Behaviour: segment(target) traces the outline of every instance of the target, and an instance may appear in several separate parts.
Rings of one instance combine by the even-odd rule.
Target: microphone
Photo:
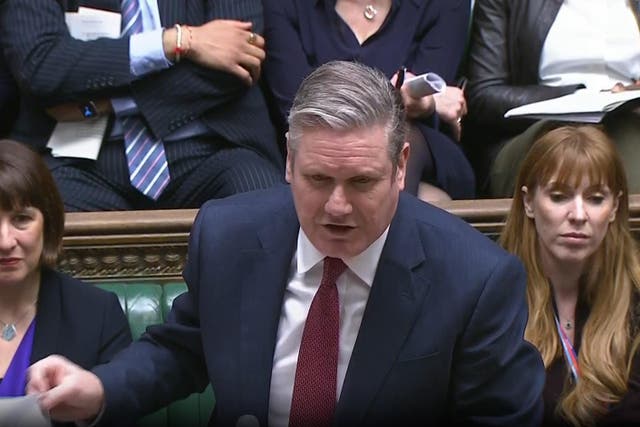
[[[257,417],[251,414],[246,414],[239,417],[235,425],[235,427],[260,427],[260,425]]]

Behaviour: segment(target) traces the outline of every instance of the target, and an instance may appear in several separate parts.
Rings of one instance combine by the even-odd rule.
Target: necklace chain
[[[0,337],[5,341],[11,341],[16,337],[17,333],[17,327],[27,315],[30,311],[31,306],[35,305],[38,301],[36,300],[28,306],[28,309],[23,313],[13,322],[8,323],[0,319],[0,322],[3,326],[0,332]]]

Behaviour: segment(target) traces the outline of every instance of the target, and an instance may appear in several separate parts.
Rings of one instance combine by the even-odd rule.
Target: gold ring
[[[249,44],[255,44],[255,43],[257,39],[257,34],[253,32],[249,35],[249,36],[247,40]]]

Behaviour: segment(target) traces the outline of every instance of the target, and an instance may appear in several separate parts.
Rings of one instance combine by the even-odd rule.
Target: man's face
[[[404,187],[404,180],[409,148],[405,143],[395,172],[388,151],[388,139],[382,126],[378,125],[368,128],[342,131],[325,128],[305,129],[296,151],[289,150],[287,156],[286,179],[291,184],[296,210],[302,229],[316,248],[328,257],[349,258],[361,253],[380,236],[390,223],[397,207],[399,193]]]

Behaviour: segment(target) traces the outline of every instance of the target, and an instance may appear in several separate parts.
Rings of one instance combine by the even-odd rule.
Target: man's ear
[[[410,153],[410,146],[408,142],[405,142],[400,153],[398,160],[398,164],[396,170],[396,180],[401,191],[404,189],[405,185],[406,171],[408,160]]]
[[[292,162],[292,158],[294,154],[292,150],[290,149],[289,136],[289,132],[286,132],[285,136],[286,142],[287,154],[286,159],[285,178],[288,183],[292,183],[291,182],[293,174],[292,170],[293,168]]]
[[[532,196],[529,191],[527,187],[528,186],[523,186],[522,185],[521,190],[523,194],[523,202],[525,214],[530,218],[534,219],[534,212],[532,204]]]

